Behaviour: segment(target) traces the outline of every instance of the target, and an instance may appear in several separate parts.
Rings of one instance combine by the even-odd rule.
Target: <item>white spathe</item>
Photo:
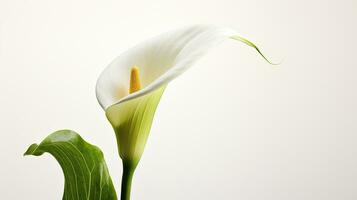
[[[168,83],[181,74],[194,64],[194,62],[207,53],[210,48],[215,46],[224,40],[239,35],[234,30],[227,28],[208,25],[197,25],[183,28],[165,33],[148,40],[128,50],[119,56],[102,72],[97,81],[96,88],[96,96],[101,106],[105,111],[111,105],[123,102],[149,93]],[[129,94],[130,71],[134,65],[139,67],[141,75],[142,89],[136,93]]]

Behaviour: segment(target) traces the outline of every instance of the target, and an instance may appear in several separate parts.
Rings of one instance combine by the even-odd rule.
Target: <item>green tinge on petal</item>
[[[231,39],[232,39],[243,42],[244,43],[249,46],[254,48],[269,64],[274,65],[279,65],[279,63],[274,63],[267,59],[266,57],[256,45],[252,42],[247,39],[244,38],[240,36],[236,35],[237,36],[232,36]]]
[[[166,86],[164,86],[150,93],[140,97],[117,104],[110,106],[106,111],[106,115],[113,127],[116,135],[119,153],[124,162],[130,163],[132,166],[136,166],[138,163],[144,150],[145,145],[149,134],[156,109]]]

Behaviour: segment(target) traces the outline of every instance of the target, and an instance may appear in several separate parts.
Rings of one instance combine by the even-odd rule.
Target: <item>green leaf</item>
[[[116,200],[117,198],[116,193],[105,162],[103,154],[99,148],[86,142],[86,141],[82,139],[80,135],[70,130],[61,130],[51,134],[38,145],[33,143],[23,155],[30,155],[39,156],[46,152],[52,154],[59,163],[63,171],[65,178],[65,185],[63,197],[63,200]]]

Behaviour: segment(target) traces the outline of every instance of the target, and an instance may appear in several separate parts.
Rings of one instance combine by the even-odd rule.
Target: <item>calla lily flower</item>
[[[125,52],[108,65],[99,77],[96,86],[96,95],[100,105],[105,110],[107,118],[113,127],[116,135],[119,154],[123,162],[122,199],[130,199],[130,194],[131,180],[135,169],[143,153],[144,149],[150,130],[156,109],[167,84],[180,75],[193,65],[197,60],[203,56],[213,47],[227,39],[232,39],[240,41],[254,48],[266,59],[255,45],[242,37],[235,31],[229,28],[206,25],[195,25],[165,33],[141,43]]]

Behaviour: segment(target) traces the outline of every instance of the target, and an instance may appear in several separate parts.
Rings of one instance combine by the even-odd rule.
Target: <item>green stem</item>
[[[134,166],[128,162],[123,161],[123,173],[122,177],[121,194],[121,200],[130,200],[130,196],[132,180],[134,174],[135,168],[135,166]]]

